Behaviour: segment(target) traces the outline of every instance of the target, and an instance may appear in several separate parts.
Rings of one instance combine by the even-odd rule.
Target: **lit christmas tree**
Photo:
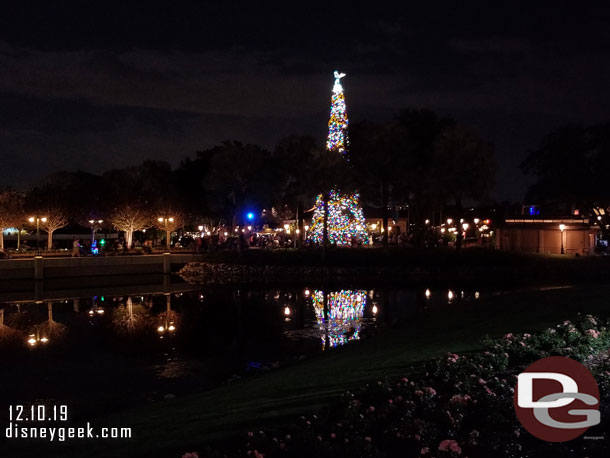
[[[348,122],[344,92],[340,80],[347,74],[334,71],[335,80],[332,93],[330,118],[328,124],[329,131],[327,141],[327,150],[345,153],[349,143],[347,134]]]
[[[369,245],[370,240],[361,206],[359,204],[359,196],[358,192],[347,195],[341,195],[338,189],[329,192],[328,209],[328,218],[327,222],[329,243],[339,245],[349,245],[355,240]],[[334,71],[335,80],[332,92],[330,117],[328,125],[329,129],[327,141],[327,151],[332,152],[337,152],[345,155],[349,146],[349,141],[347,133],[348,121],[344,91],[340,79],[347,75]],[[308,234],[308,239],[316,243],[323,243],[324,221],[324,199],[322,194],[317,195],[312,224]]]

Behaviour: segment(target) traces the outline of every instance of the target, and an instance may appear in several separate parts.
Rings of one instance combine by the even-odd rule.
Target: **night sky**
[[[333,1],[320,8],[304,2],[283,2],[293,6],[275,7],[275,2],[249,1],[210,7],[201,1],[199,7],[154,6],[150,1],[134,7],[114,7],[102,2],[80,10],[71,6],[29,6],[16,2],[0,11],[0,185],[25,186],[54,171],[82,169],[93,173],[140,163],[146,159],[166,160],[176,166],[183,158],[228,138],[270,146],[286,134],[312,134],[324,142],[334,68],[348,73],[344,83],[350,120],[386,120],[401,108],[429,108],[473,127],[496,146],[498,169],[495,199],[521,201],[528,181],[517,165],[548,131],[568,122],[592,123],[610,120],[610,17],[608,9],[588,8],[580,2],[564,2],[571,7],[562,7],[553,2],[499,3],[431,2],[415,7],[378,6],[374,1],[361,8]]]

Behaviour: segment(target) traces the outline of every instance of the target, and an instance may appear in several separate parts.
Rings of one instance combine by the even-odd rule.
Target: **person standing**
[[[78,257],[80,254],[80,245],[79,240],[74,237],[73,236],[72,249],[72,257]]]

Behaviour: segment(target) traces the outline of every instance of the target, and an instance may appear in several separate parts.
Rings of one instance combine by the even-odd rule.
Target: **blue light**
[[[248,212],[246,216],[248,220],[252,221],[254,218],[254,213],[252,212]]]

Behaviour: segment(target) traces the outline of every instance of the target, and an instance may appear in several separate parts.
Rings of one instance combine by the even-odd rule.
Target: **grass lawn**
[[[98,426],[131,426],[134,432],[133,440],[118,440],[78,442],[74,440],[64,445],[26,448],[24,442],[13,442],[6,456],[56,456],[69,457],[153,456],[180,457],[183,452],[204,449],[205,445],[217,443],[230,444],[232,439],[258,427],[290,422],[300,415],[317,410],[346,389],[354,389],[371,380],[390,375],[408,375],[414,363],[432,358],[450,351],[459,353],[478,349],[484,335],[497,336],[509,332],[538,330],[575,317],[577,313],[610,316],[610,286],[583,286],[579,287],[542,290],[524,290],[484,297],[479,301],[457,303],[438,312],[425,313],[416,322],[387,330],[379,335],[276,370],[254,376],[205,392],[152,404],[103,418],[85,419]]]

